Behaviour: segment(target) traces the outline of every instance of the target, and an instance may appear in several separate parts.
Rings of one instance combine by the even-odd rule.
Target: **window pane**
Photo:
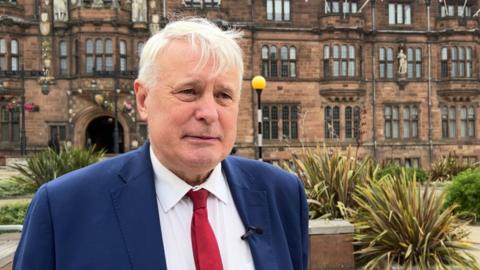
[[[67,48],[66,43],[67,42],[63,41],[61,42],[60,43],[60,56],[67,56]]]
[[[357,3],[355,2],[351,2],[351,13],[357,13]]]
[[[443,60],[447,60],[448,54],[447,48],[443,47],[445,48],[442,48],[441,53],[442,51],[441,55],[441,59]]]
[[[389,24],[395,24],[395,4],[391,4],[391,2],[388,6],[388,18]]]
[[[329,46],[324,46],[324,50],[323,51],[324,55],[324,59],[329,59]]]
[[[91,40],[87,40],[86,43],[86,53],[89,54],[93,54],[93,41]]]
[[[4,54],[5,52],[6,54],[6,44],[5,39],[0,39],[0,53]]]
[[[282,19],[282,0],[275,0],[275,4],[274,8],[275,14],[275,21],[281,21]]]
[[[404,6],[406,7],[404,8],[405,14],[405,19],[404,23],[408,25],[411,24],[411,8],[409,4],[405,4]]]
[[[288,51],[287,47],[282,47],[281,50],[280,55],[281,53],[281,59],[283,60],[287,60],[288,58]]]
[[[86,60],[86,72],[89,73],[93,72],[93,70],[94,62],[93,57],[87,57]]]
[[[263,48],[262,46],[262,59],[268,59],[268,47],[264,46]]]
[[[126,42],[124,41],[120,41],[120,54],[122,55],[126,55]]]
[[[284,0],[284,11],[283,9],[284,15],[284,20],[290,20],[290,1],[288,0]]]
[[[103,69],[103,59],[101,57],[97,57],[96,60],[95,70],[98,71],[102,71]]]
[[[296,48],[294,47],[290,47],[290,59],[295,60],[296,58]]]
[[[112,40],[108,39],[106,41],[105,50],[106,54],[112,54],[113,52],[113,47]]]
[[[339,13],[339,2],[337,1],[332,1],[332,13]]]
[[[355,61],[349,61],[348,70],[348,76],[353,77],[355,76]]]
[[[273,0],[267,0],[267,20],[273,20]]]
[[[11,60],[11,69],[12,71],[16,71],[20,70],[18,68],[18,57],[12,57]]]
[[[403,24],[403,5],[401,4],[397,4],[397,11],[396,15],[397,17],[397,21],[396,19],[397,24]]]
[[[18,42],[16,40],[12,40],[11,43],[11,53],[14,54],[18,54]]]
[[[290,62],[290,77],[294,78],[295,76],[296,78],[296,62]]]
[[[99,39],[97,39],[96,42],[96,46],[95,51],[96,49],[96,54],[102,54],[103,52],[103,41]]]
[[[110,55],[109,57],[106,57],[105,65],[106,71],[113,71],[113,59]]]
[[[337,45],[336,44],[333,48],[333,57],[335,58],[339,58],[339,46]]]
[[[144,44],[143,42],[139,42],[137,45],[137,55],[140,56],[143,50]]]

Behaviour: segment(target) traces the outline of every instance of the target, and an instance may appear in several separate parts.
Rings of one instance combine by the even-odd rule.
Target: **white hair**
[[[243,74],[243,64],[242,51],[237,42],[241,39],[241,32],[232,29],[224,31],[213,23],[205,19],[195,17],[169,23],[161,31],[149,38],[142,51],[139,64],[139,68],[138,79],[144,83],[147,88],[153,88],[157,81],[157,76],[155,66],[156,57],[173,41],[178,40],[187,40],[192,46],[192,48],[198,49],[200,53],[200,59],[194,70],[199,70],[205,66],[210,59],[214,64],[213,73],[218,75],[226,71],[227,68],[237,68],[239,72],[240,80],[241,85]]]

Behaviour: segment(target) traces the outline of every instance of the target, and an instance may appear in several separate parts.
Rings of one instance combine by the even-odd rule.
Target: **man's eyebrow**
[[[201,80],[192,78],[188,78],[180,81],[174,84],[176,85],[173,86],[178,87],[188,85],[195,85],[193,86],[203,85],[203,82]]]

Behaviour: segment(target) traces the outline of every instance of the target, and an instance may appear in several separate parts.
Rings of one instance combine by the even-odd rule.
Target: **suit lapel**
[[[238,161],[228,158],[222,163],[222,167],[226,176],[233,199],[240,216],[245,227],[252,226],[263,229],[263,234],[254,234],[249,237],[248,241],[256,269],[281,269],[275,264],[276,260],[273,255],[272,244],[272,234],[268,201],[268,197],[266,191],[255,186],[255,180],[253,176],[241,169]]]
[[[160,227],[157,204],[154,185],[154,177],[149,154],[149,145],[147,142],[137,153],[137,155],[127,161],[119,173],[119,186],[111,190],[111,196],[118,222],[122,232],[124,240],[130,259],[132,269],[166,269],[166,265],[163,244]]]

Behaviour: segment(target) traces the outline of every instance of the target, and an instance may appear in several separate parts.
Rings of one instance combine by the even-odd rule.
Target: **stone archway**
[[[89,147],[95,145],[97,149],[104,149],[108,153],[115,153],[114,148],[114,128],[115,122],[113,117],[107,116],[99,116],[91,121],[88,125],[85,132],[85,147]],[[123,128],[119,123],[118,127],[119,139],[119,153],[124,153],[123,132]]]
[[[112,142],[113,140],[113,121],[114,117],[112,113],[107,111],[102,110],[96,106],[91,106],[86,108],[76,115],[78,116],[74,118],[73,139],[73,144],[77,147],[84,148],[87,144],[87,130],[90,124],[97,119],[101,119],[102,117],[111,118],[112,120]],[[121,144],[119,148],[121,152],[125,152],[130,150],[130,135],[128,125],[120,113],[118,117],[119,130],[123,130],[123,134],[120,134],[119,140]],[[113,142],[112,145],[113,148]]]

